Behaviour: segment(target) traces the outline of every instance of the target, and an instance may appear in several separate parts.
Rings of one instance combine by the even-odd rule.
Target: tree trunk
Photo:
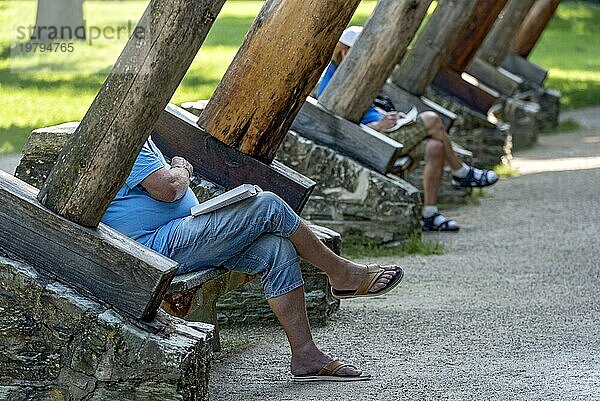
[[[500,66],[510,49],[512,41],[515,37],[520,27],[534,3],[536,0],[509,0],[501,15],[486,38],[476,56],[496,67]]]
[[[344,61],[339,67],[318,102],[333,113],[351,121],[358,123],[375,99],[396,65],[400,62],[406,53],[407,47],[423,20],[432,0],[419,1],[415,0],[379,0],[361,35],[352,48]]]
[[[85,40],[86,36],[83,15],[83,0],[38,0],[35,29],[31,39],[35,41],[65,41],[77,39]]]
[[[512,43],[512,50],[522,57],[527,58],[539,40],[542,34],[554,15],[560,3],[560,0],[537,0],[527,15]]]
[[[85,226],[96,227],[112,199],[125,181],[143,144],[146,140],[159,116],[174,93],[205,38],[225,0],[190,1],[186,0],[152,0],[114,67],[74,135],[66,145],[39,194],[39,200],[49,208],[64,217]]]
[[[452,46],[453,50],[449,57],[446,66],[458,73],[464,72],[491,29],[498,16],[506,4],[508,0],[479,0],[475,10],[464,27],[462,32],[457,38]]]
[[[294,118],[310,92],[316,84],[332,53],[337,40],[351,18],[361,0],[267,0],[246,37],[244,42],[200,117],[198,124],[213,136],[232,147],[267,162],[272,161]]]
[[[416,41],[403,60],[395,69],[391,77],[392,81],[398,86],[415,95],[422,96],[447,58],[456,39],[475,9],[478,0],[440,0],[437,7]]]

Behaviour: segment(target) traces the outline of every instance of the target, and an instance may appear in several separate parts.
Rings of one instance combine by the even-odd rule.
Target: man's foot
[[[453,185],[460,187],[472,188],[475,187],[484,187],[492,185],[496,183],[499,179],[496,173],[493,171],[482,169],[478,169],[470,166],[468,173],[463,177],[453,175],[452,180]]]
[[[314,342],[310,341],[299,349],[298,352],[292,354],[291,371],[295,378],[301,378],[297,381],[309,381],[307,378],[316,376],[344,378],[353,378],[354,380],[363,377],[364,373],[354,366],[347,364],[338,365],[335,360],[321,351],[315,346]]]
[[[421,219],[422,231],[447,231],[454,232],[459,231],[460,227],[456,221],[448,219],[439,213],[435,213],[429,217],[422,217]]]

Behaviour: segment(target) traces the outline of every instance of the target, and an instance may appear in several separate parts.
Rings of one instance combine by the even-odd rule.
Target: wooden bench
[[[215,324],[215,348],[220,349],[220,343],[218,337],[218,326],[216,310],[216,301],[222,295],[240,287],[253,280],[255,276],[249,276],[218,267],[209,269],[199,272],[173,276],[173,268],[177,263],[170,261],[169,279],[170,281],[162,305],[165,310],[173,315],[195,321],[201,321]],[[36,187],[40,186],[45,180],[64,144],[77,127],[78,123],[66,123],[58,126],[39,129],[33,132],[24,148],[24,155],[16,171],[16,177]],[[295,181],[299,182],[287,197],[293,202],[298,212],[304,204],[307,188],[314,186],[314,182],[305,178]],[[339,234],[313,225],[313,230],[326,244],[339,253]],[[232,177],[226,173],[234,170],[239,177],[240,164],[232,163],[230,168],[228,163],[222,163],[225,176]],[[269,182],[260,182],[264,189],[268,189]],[[190,132],[196,132],[194,126],[190,126]],[[255,164],[260,162],[250,160],[246,162]],[[268,165],[264,165],[263,169],[268,169]],[[161,260],[169,261],[164,256]],[[283,189],[283,183],[278,188]],[[221,159],[225,157],[222,152]]]

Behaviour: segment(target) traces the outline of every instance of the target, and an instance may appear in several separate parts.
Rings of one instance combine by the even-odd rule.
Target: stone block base
[[[212,326],[200,323],[185,322],[161,312],[150,327],[119,315],[115,311],[44,275],[28,265],[0,256],[0,343],[0,400],[16,400],[208,400],[208,377],[211,354]]]
[[[329,148],[318,145],[290,130],[276,156],[278,160],[317,182],[317,186],[302,213],[303,217],[316,224],[327,226],[342,234],[345,242],[371,243],[382,244],[400,242],[404,240],[410,235],[420,232],[421,195],[418,189],[406,181],[395,176],[380,174]]]

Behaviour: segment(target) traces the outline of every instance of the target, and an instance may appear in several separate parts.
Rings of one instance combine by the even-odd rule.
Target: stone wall
[[[0,399],[13,401],[32,400],[208,400],[208,376],[211,354],[212,326],[200,323],[186,322],[160,312],[152,327],[120,315],[108,307],[45,275],[28,265],[0,255]]]

